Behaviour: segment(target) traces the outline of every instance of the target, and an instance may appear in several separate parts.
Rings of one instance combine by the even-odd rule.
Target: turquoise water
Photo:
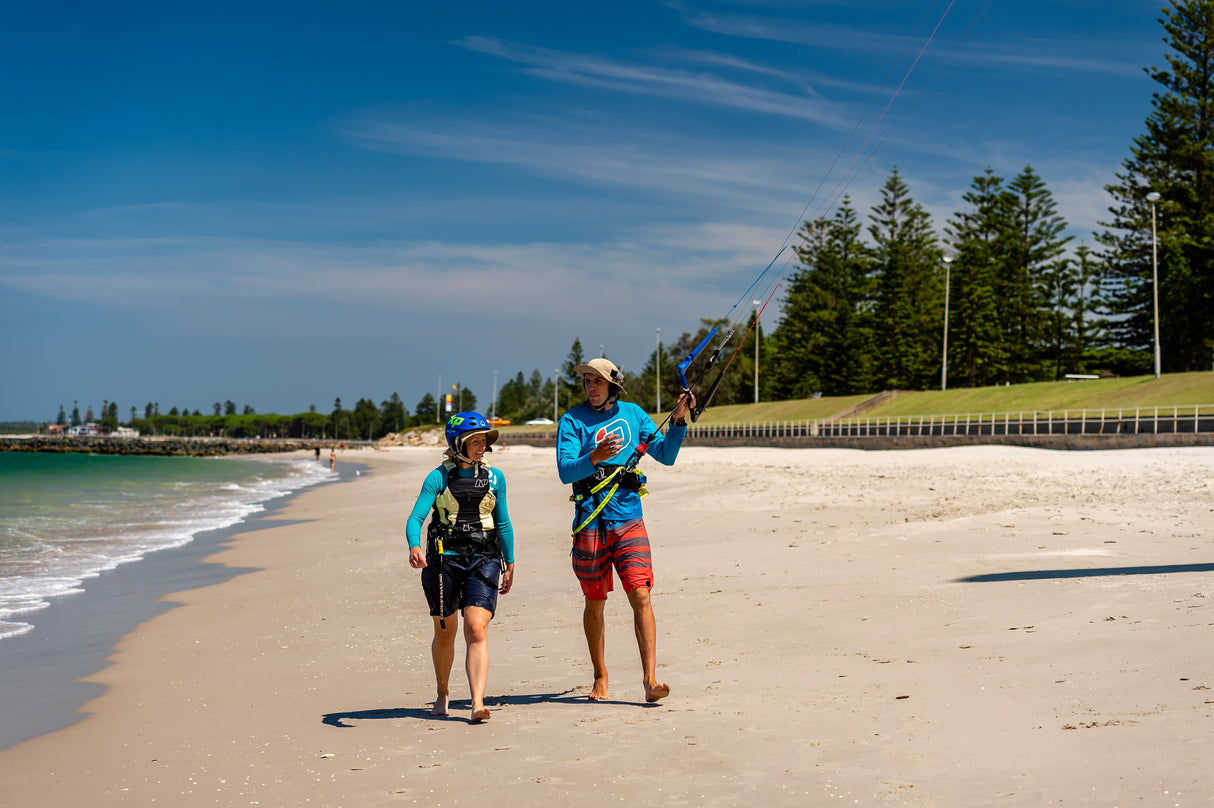
[[[80,454],[0,453],[0,639],[37,629],[37,613],[54,598],[82,591],[84,581],[120,564],[137,561],[150,552],[185,544],[200,532],[230,526],[265,508],[263,503],[294,490],[333,478],[326,464],[305,460],[218,458],[100,456]]]

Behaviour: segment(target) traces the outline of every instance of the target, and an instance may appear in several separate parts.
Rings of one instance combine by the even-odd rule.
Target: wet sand
[[[136,563],[125,563],[83,583],[83,592],[51,600],[48,607],[33,614],[36,630],[0,642],[0,749],[76,723],[83,717],[78,710],[87,699],[103,691],[100,684],[78,681],[102,668],[117,642],[142,623],[176,605],[169,594],[225,581],[242,570],[205,562],[237,534],[284,522],[278,510],[294,495],[290,494],[262,503],[265,510],[226,528],[201,532],[188,544],[150,553]],[[338,466],[338,480],[353,480],[360,466],[347,462]]]
[[[5,805],[433,805],[501,804],[800,805],[1206,805],[1214,801],[1208,750],[1214,715],[1214,448],[1084,452],[985,447],[887,452],[686,448],[673,469],[646,462],[651,494],[645,501],[656,566],[659,676],[674,688],[668,700],[645,705],[627,601],[618,591],[607,607],[612,700],[589,704],[590,672],[581,630],[580,596],[568,559],[570,508],[550,451],[512,446],[490,457],[508,476],[518,560],[514,591],[504,597],[490,630],[489,723],[470,725],[459,644],[450,718],[431,718],[430,627],[417,575],[408,565],[402,525],[424,475],[439,459],[434,448],[351,453],[370,470],[353,481],[305,491],[285,506],[281,524],[239,535],[214,561],[259,571],[170,596],[181,605],[138,626],[91,681],[106,686],[82,723],[0,752],[0,801]]]

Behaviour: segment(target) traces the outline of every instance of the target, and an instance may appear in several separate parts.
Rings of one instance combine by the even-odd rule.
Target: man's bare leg
[[[443,629],[437,616],[433,617],[434,633],[431,648],[437,688],[437,696],[430,714],[434,716],[444,716],[448,715],[449,691],[449,681],[454,658],[454,651],[458,620],[454,614],[446,617],[447,629]]]
[[[464,609],[464,632],[466,644],[466,671],[471,691],[472,722],[487,721],[492,715],[483,702],[489,664],[489,655],[487,633],[492,613],[481,607],[469,606]]]
[[[670,691],[669,685],[656,681],[656,623],[651,604],[650,592],[647,587],[639,587],[627,594],[634,613],[634,625],[643,671],[643,682],[647,702],[655,702],[669,695]]]
[[[586,597],[583,618],[584,630],[593,668],[594,684],[588,699],[592,701],[605,700],[608,696],[608,675],[605,663],[605,610],[606,600],[593,600]]]

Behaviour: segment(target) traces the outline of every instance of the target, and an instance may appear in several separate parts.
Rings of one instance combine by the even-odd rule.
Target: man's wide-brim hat
[[[594,358],[586,363],[577,365],[573,371],[581,377],[588,373],[599,376],[618,387],[621,392],[625,392],[623,384],[624,375],[615,364],[605,358]]]

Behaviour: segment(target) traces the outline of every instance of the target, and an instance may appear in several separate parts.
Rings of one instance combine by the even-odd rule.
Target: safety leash
[[[445,604],[444,589],[445,567],[445,560],[443,542],[441,538],[437,538],[436,541],[438,553],[439,575],[440,627],[445,632]]]

